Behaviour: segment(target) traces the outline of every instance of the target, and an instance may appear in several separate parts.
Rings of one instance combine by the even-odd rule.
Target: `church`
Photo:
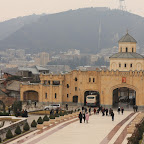
[[[119,41],[119,51],[115,54],[110,57],[110,70],[103,71],[105,70],[86,71],[74,70],[69,73],[56,75],[50,74],[40,74],[40,78],[41,82],[36,84],[30,83],[31,84],[21,83],[20,88],[20,93],[21,101],[25,101],[29,100],[33,101],[42,102],[47,105],[52,103],[56,103],[63,104],[67,103],[70,105],[79,105],[81,106],[86,105],[86,97],[91,94],[96,94],[97,96],[96,101],[97,99],[97,106],[101,105],[105,107],[118,107],[116,106],[130,107],[136,104],[140,108],[144,107],[144,71],[143,73],[144,67],[144,57],[136,52],[136,47],[137,41],[131,36],[127,33]]]

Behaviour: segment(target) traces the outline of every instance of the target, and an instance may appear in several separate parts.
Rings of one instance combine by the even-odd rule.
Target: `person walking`
[[[96,114],[96,109],[94,107],[94,114]]]
[[[85,118],[86,120],[85,112],[83,115],[84,124],[85,122]]]
[[[138,106],[137,105],[135,107],[137,113],[138,109]]]
[[[124,109],[122,106],[121,111],[121,112],[123,116]]]
[[[87,108],[85,108],[85,113],[87,113]]]
[[[119,106],[117,112],[118,110],[118,114],[120,114],[120,108]]]
[[[86,121],[88,124],[89,116],[88,111],[85,116],[86,117]]]
[[[82,123],[82,113],[80,111],[79,116],[80,123]]]
[[[111,113],[112,119],[113,122],[114,120],[114,112]]]
[[[134,105],[133,108],[134,112],[136,112],[136,105]]]
[[[102,108],[102,116],[106,115],[105,114],[105,110],[106,109]]]
[[[106,108],[105,112],[106,110],[106,116],[108,116],[108,109]]]
[[[68,110],[68,104],[66,102],[66,110]]]
[[[36,109],[37,102],[35,100],[34,104]]]
[[[91,116],[91,107],[89,107],[89,113]]]
[[[110,117],[111,115],[112,109],[110,107],[109,112]]]

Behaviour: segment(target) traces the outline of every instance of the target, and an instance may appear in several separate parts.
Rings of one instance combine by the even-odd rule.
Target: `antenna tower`
[[[119,0],[119,9],[123,11],[127,11],[126,7],[125,0]]]

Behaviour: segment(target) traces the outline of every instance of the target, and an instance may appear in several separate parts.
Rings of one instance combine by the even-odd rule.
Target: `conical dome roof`
[[[137,41],[131,36],[127,33],[127,34],[120,39],[119,42],[133,42],[137,43]]]

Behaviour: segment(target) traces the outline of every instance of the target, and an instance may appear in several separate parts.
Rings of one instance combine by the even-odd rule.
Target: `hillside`
[[[28,53],[33,53],[41,51],[48,51],[46,52],[55,51],[65,51],[69,49],[80,49],[84,53],[96,53],[103,49],[112,47],[116,45],[121,36],[125,35],[127,28],[131,31],[129,32],[137,41],[142,50],[144,46],[143,36],[144,32],[143,26],[144,22],[144,18],[127,12],[123,12],[119,10],[114,10],[95,8],[86,8],[84,9],[72,10],[55,14],[47,15],[42,16],[34,22],[25,25],[16,31],[14,32],[4,39],[0,41],[0,50],[11,48],[18,49],[25,49]]]

